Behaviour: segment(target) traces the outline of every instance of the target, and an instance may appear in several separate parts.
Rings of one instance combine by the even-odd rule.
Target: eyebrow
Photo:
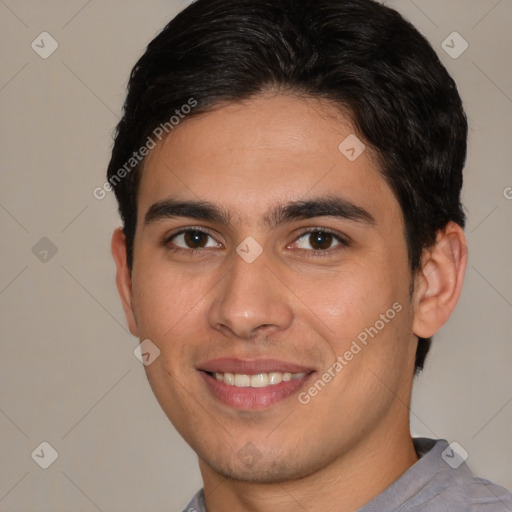
[[[271,228],[293,221],[323,216],[334,217],[370,225],[376,224],[375,218],[365,209],[341,197],[335,196],[328,196],[286,203],[275,207],[263,217],[264,224]],[[197,201],[181,200],[173,198],[167,198],[152,205],[145,215],[144,224],[149,225],[161,220],[184,217],[213,222],[227,227],[232,224],[230,213],[218,206],[206,201]]]

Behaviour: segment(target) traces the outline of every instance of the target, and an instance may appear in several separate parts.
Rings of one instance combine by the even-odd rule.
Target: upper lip
[[[298,364],[272,359],[250,359],[222,358],[217,358],[198,365],[198,369],[210,373],[227,373],[253,375],[263,373],[279,372],[282,373],[311,373],[314,369]]]

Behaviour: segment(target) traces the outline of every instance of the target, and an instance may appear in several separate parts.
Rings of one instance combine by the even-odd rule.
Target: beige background
[[[119,223],[112,194],[100,202],[91,195],[94,187],[102,185],[111,146],[111,136],[121,110],[128,73],[147,43],[185,3],[167,0],[132,2],[117,0],[0,0],[1,75],[0,80],[1,136],[0,224],[2,235],[0,275],[1,350],[0,369],[0,510],[7,512],[177,511],[201,485],[195,456],[174,431],[150,391],[142,367],[132,352],[138,342],[128,333],[114,283],[114,266],[109,253],[110,234]],[[511,236],[512,188],[512,139],[511,0],[398,0],[386,2],[400,10],[428,37],[459,84],[471,126],[469,159],[466,170],[464,201],[468,211],[469,269],[459,308],[442,332],[438,335],[425,372],[417,382],[411,417],[413,434],[457,440],[469,453],[468,461],[475,472],[512,489],[512,309]],[[45,30],[60,44],[53,55],[43,60],[31,47],[31,42]],[[469,43],[469,48],[455,60],[441,48],[441,42],[455,30]],[[45,440],[60,454],[56,461],[44,471],[30,455]],[[46,241],[32,249],[43,236],[51,240],[58,252],[45,255]]]

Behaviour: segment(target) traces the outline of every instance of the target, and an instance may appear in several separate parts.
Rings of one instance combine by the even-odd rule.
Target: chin
[[[270,484],[283,483],[303,478],[315,473],[318,469],[317,465],[311,463],[311,468],[307,465],[302,465],[297,461],[289,460],[292,459],[281,454],[272,460],[263,457],[259,460],[255,461],[253,467],[248,467],[237,458],[234,460],[209,460],[201,457],[203,463],[210,467],[214,472],[226,479],[247,483],[264,484]]]

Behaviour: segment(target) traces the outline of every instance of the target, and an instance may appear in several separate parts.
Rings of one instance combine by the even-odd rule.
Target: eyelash
[[[348,238],[331,229],[317,227],[319,228],[309,228],[298,235],[292,243],[295,244],[306,235],[310,235],[314,233],[330,234],[339,244],[331,248],[323,250],[298,249],[308,254],[308,257],[316,257],[330,255],[334,252],[341,250],[350,246],[351,242]],[[168,250],[172,252],[184,252],[193,255],[199,255],[209,248],[184,248],[176,246],[172,247],[169,245],[175,237],[191,232],[200,232],[205,234],[214,239],[210,232],[202,228],[193,226],[174,233],[168,236],[162,241],[161,245]]]

